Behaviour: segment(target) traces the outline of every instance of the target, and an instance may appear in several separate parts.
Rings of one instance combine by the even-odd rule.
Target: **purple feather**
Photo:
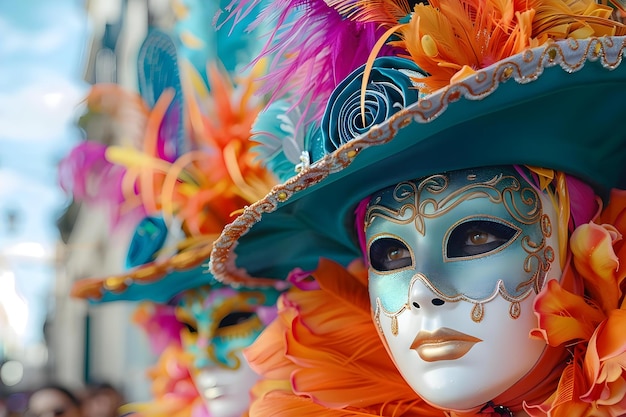
[[[366,23],[356,22],[346,19],[322,0],[275,0],[263,10],[254,24],[259,25],[263,22],[273,21],[274,27],[268,35],[268,39],[258,59],[267,58],[270,64],[268,74],[262,78],[263,85],[258,92],[271,95],[270,103],[279,99],[289,99],[294,107],[305,102],[303,114],[312,114],[311,120],[303,120],[304,124],[321,119],[326,103],[337,84],[354,70],[366,62],[375,43],[384,32],[376,22]],[[238,2],[231,12],[241,16],[260,2],[253,0],[249,2]],[[392,49],[385,46],[379,55],[391,55]]]
[[[156,151],[159,158],[165,161],[172,163],[184,152],[183,146],[178,139],[181,128],[182,120],[181,122],[182,107],[178,98],[174,96],[174,99],[167,111],[162,121],[158,131],[157,147]]]
[[[75,146],[68,155],[59,163],[59,182],[62,189],[67,192],[72,194],[75,201],[93,205],[103,205],[110,209],[112,227],[118,225],[122,217],[129,220],[133,220],[145,214],[134,211],[127,213],[122,213],[123,204],[126,200],[122,187],[122,180],[126,172],[126,168],[109,162],[105,156],[106,146],[98,142],[90,141],[84,141]]]
[[[570,199],[570,210],[571,214],[570,227],[572,230],[582,224],[585,224],[591,221],[598,212],[599,208],[593,188],[586,183],[570,175],[566,175],[566,182]]]

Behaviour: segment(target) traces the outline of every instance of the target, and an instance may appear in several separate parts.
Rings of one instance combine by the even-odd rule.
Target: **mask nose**
[[[427,309],[436,308],[445,305],[446,301],[438,297],[425,285],[424,280],[427,278],[419,272],[412,280],[409,293],[409,309],[416,311]]]

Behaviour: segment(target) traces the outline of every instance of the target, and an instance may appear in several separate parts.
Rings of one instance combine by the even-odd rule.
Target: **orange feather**
[[[385,26],[392,26],[396,24],[411,13],[411,9],[408,0],[361,0],[357,1],[345,0],[327,0],[326,4],[336,10],[343,16],[350,19],[361,22],[375,22]]]
[[[626,34],[626,26],[610,18],[614,10],[610,6],[598,4],[592,0],[448,0],[431,0],[429,4],[416,4],[409,22],[400,26],[397,33],[400,39],[391,44],[405,49],[409,57],[432,76],[423,80],[428,92],[446,86],[454,79],[455,74],[465,68],[480,69],[520,52],[529,47],[538,46],[552,40],[597,36]]]

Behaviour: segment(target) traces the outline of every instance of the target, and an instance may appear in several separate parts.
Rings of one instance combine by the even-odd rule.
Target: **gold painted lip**
[[[431,332],[421,330],[416,336],[410,348],[416,350],[418,354],[424,361],[429,362],[444,360],[452,360],[457,359],[463,356],[477,343],[483,340],[448,328],[441,328]]]

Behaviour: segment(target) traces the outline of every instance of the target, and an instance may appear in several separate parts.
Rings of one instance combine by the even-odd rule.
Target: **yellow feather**
[[[165,172],[170,168],[170,164],[162,159],[148,155],[135,149],[127,147],[113,146],[106,147],[105,156],[108,161],[114,164],[124,166],[130,169],[137,168],[144,168],[146,167]]]
[[[559,212],[557,212],[559,224],[558,234],[559,250],[562,255],[561,258],[561,268],[564,268],[566,263],[567,253],[569,243],[568,228],[570,217],[570,202],[569,195],[566,184],[566,179],[565,174],[561,172],[557,172],[557,176],[556,193],[558,197],[558,202]]]
[[[205,44],[202,39],[196,36],[190,31],[184,31],[179,34],[182,44],[189,49],[199,49],[203,48]]]
[[[424,52],[428,57],[433,58],[437,56],[438,54],[438,50],[437,45],[433,38],[430,35],[426,34],[421,37],[421,45]]]
[[[168,222],[172,220],[169,216],[175,215],[178,211],[174,204],[174,195],[177,183],[181,180],[187,184],[200,184],[200,180],[203,176],[202,172],[196,172],[195,176],[197,180],[189,173],[195,171],[193,164],[194,160],[201,160],[207,156],[201,151],[191,151],[184,154],[175,161],[169,168],[166,176],[161,187],[162,201],[162,210],[164,214],[164,218]]]
[[[554,170],[538,167],[531,166],[527,166],[528,169],[539,177],[540,185],[540,190],[546,190],[549,184],[554,180],[555,174]]]

